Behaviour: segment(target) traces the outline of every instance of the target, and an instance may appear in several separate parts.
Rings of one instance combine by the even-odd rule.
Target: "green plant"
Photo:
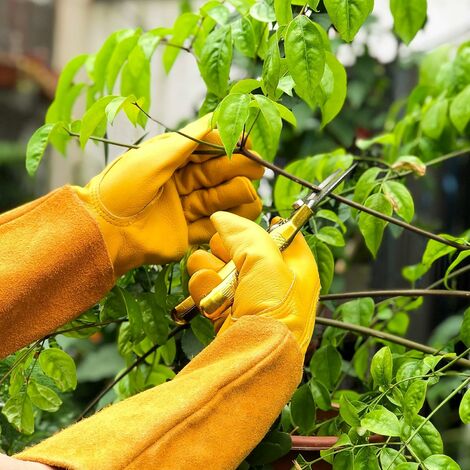
[[[290,449],[289,433],[332,434],[341,438],[322,458],[333,463],[334,468],[433,469],[460,468],[444,451],[440,434],[430,419],[452,399],[459,395],[461,422],[470,423],[470,373],[459,370],[469,366],[468,349],[457,355],[453,349],[461,343],[470,348],[470,309],[463,314],[460,335],[439,350],[405,339],[411,312],[421,307],[424,295],[468,297],[469,293],[455,289],[456,278],[470,269],[464,262],[470,254],[469,231],[457,235],[435,234],[411,224],[416,217],[407,177],[424,178],[427,169],[448,159],[469,155],[468,124],[470,113],[470,45],[440,49],[425,57],[421,65],[419,83],[407,99],[391,107],[382,133],[368,140],[356,140],[353,150],[342,148],[295,160],[283,168],[274,164],[283,128],[288,132],[297,124],[296,105],[304,103],[321,122],[322,132],[328,132],[329,126],[341,110],[347,94],[347,72],[333,54],[338,43],[351,41],[372,11],[373,0],[278,1],[260,0],[207,1],[198,11],[181,13],[172,29],[122,30],[112,34],[96,54],[76,57],[64,68],[45,124],[30,138],[26,166],[34,174],[49,143],[65,154],[68,145],[77,139],[83,148],[92,140],[108,145],[132,148],[136,145],[110,141],[105,137],[117,114],[123,110],[132,124],[145,130],[150,124],[150,63],[156,47],[164,47],[163,65],[168,74],[180,53],[193,54],[208,90],[199,114],[213,111],[213,124],[219,129],[224,147],[212,145],[214,153],[240,153],[259,161],[278,175],[272,189],[275,212],[285,216],[294,200],[334,171],[359,163],[354,178],[343,184],[321,208],[304,233],[319,265],[322,287],[322,307],[332,312],[330,316],[320,314],[316,324],[327,326],[318,339],[319,347],[309,358],[303,382],[268,435],[241,467],[262,468]],[[65,336],[83,339],[104,331],[124,359],[125,367],[81,414],[112,400],[122,399],[170,379],[215,336],[210,322],[200,316],[192,320],[189,330],[175,329],[167,312],[187,294],[186,260],[164,267],[146,266],[126,274],[105,299],[77,320],[1,362],[0,392],[5,403],[2,409],[3,448],[10,452],[28,443],[35,426],[40,429],[39,439],[78,416],[74,410],[58,424],[42,413],[55,412],[76,384],[75,364],[58,341]],[[349,261],[344,246],[359,232],[373,257],[377,256],[387,226],[398,235],[397,226],[429,239],[420,263],[404,268],[403,275],[412,285],[405,290],[329,293],[337,260]],[[426,20],[426,1],[390,1],[397,35],[408,44]],[[415,286],[437,260],[444,258],[451,261],[444,277],[422,290]],[[452,383],[452,391],[434,405],[433,411],[422,415],[427,397],[437,384]],[[315,409],[330,410],[332,401],[340,403],[340,415],[325,422],[315,422]],[[236,81],[229,80],[234,61],[245,63],[247,77]],[[81,119],[75,120],[74,102],[84,96],[88,107]],[[385,443],[368,443],[371,432],[386,436]],[[83,67],[88,78],[80,83],[75,77]],[[297,464],[303,469],[313,465],[299,457]],[[246,145],[248,135],[261,160]]]

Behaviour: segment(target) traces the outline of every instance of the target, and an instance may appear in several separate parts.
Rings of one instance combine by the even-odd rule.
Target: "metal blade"
[[[328,177],[319,185],[320,191],[312,194],[308,196],[305,202],[311,209],[317,205],[327,196],[343,182],[355,168],[357,164],[354,164],[348,169],[342,172],[338,170]]]

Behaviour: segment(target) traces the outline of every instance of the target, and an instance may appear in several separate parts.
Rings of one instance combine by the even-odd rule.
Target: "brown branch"
[[[367,297],[394,297],[398,296],[411,297],[430,296],[453,297],[459,297],[470,298],[470,291],[448,290],[410,289],[405,289],[401,290],[376,290],[366,291],[346,292],[334,294],[329,294],[320,296],[320,301],[335,300],[339,300],[360,298]]]
[[[376,330],[366,327],[328,318],[320,317],[316,317],[316,323],[341,329],[354,332],[363,335],[375,337],[387,341],[404,346],[410,349],[416,350],[428,354],[443,356],[444,360],[450,362],[455,358],[449,357],[445,357],[439,350],[417,342],[381,331]],[[464,359],[460,359],[454,362],[466,368],[470,368],[470,360]]]
[[[412,225],[405,222],[364,206],[337,194],[331,193],[330,196],[333,199],[350,206],[358,210],[369,214],[415,233],[434,240],[446,245],[451,246],[461,251],[470,249],[470,245],[462,245],[458,243],[441,237],[425,230]],[[316,192],[320,190],[318,186],[314,185],[308,181],[291,174],[278,166],[264,160],[246,148],[239,148],[235,151],[241,154],[272,170],[272,171]]]

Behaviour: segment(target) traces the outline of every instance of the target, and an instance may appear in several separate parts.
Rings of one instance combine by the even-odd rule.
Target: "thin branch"
[[[449,362],[454,358],[447,357],[438,350],[429,346],[404,338],[392,334],[366,327],[333,319],[321,317],[316,317],[316,323],[328,326],[330,326],[357,333],[361,335],[372,336],[387,341],[404,346],[409,349],[416,350],[428,354],[439,356],[443,356],[443,359]],[[454,363],[456,363],[466,368],[470,368],[470,360],[464,359],[460,359]]]
[[[379,158],[370,157],[362,156],[353,156],[353,160],[358,161],[363,161],[372,162],[379,165],[381,164],[390,169],[392,168],[392,165],[384,160]]]
[[[220,150],[224,151],[224,147],[220,145],[198,139],[191,136],[178,130],[169,128],[165,126],[162,122],[154,118],[148,113],[136,102],[133,103],[147,118],[166,129],[170,132],[173,132],[184,137],[201,145],[205,145]]]
[[[408,230],[425,237],[439,242],[445,245],[451,246],[461,251],[470,249],[470,245],[462,245],[456,242],[449,240],[395,218],[389,216],[377,211],[364,206],[332,192],[329,196],[333,199],[350,206],[360,211],[362,211],[391,223],[402,227]],[[264,160],[246,148],[238,148],[236,151],[266,167],[278,174],[283,176],[303,186],[318,192],[320,189],[308,181],[291,174],[278,166]]]
[[[131,149],[136,149],[140,147],[138,145],[128,144],[111,140],[94,136],[90,136],[90,140],[101,142],[112,145],[126,148]],[[79,138],[80,134],[72,132],[66,129],[67,132],[70,136]]]
[[[405,289],[401,290],[376,290],[366,291],[346,292],[334,294],[329,294],[320,296],[320,301],[351,299],[367,297],[391,297],[400,296],[411,297],[430,296],[453,297],[459,297],[470,298],[470,291],[448,290],[410,289]]]
[[[455,271],[447,276],[448,280],[470,271],[470,265],[467,265]],[[434,282],[426,287],[426,289],[433,289],[438,286],[444,283],[445,281],[445,277],[442,277],[442,278]]]
[[[176,44],[169,42],[169,40],[165,38],[163,38],[160,40],[160,44],[164,44],[170,47],[172,47],[180,49],[191,54],[192,52],[191,48]]]
[[[461,150],[455,151],[439,157],[433,159],[426,163],[425,162],[426,166],[432,166],[443,162],[453,158],[458,157],[469,155],[470,155],[470,148],[466,148]]]
[[[139,357],[110,383],[90,402],[77,419],[76,421],[80,421],[81,419],[85,418],[88,413],[116,384],[130,373],[134,369],[143,362],[144,362],[146,358],[156,351],[160,344],[154,344],[149,350]],[[169,334],[167,340],[168,340],[184,329],[185,329],[190,325],[181,325],[174,328]]]

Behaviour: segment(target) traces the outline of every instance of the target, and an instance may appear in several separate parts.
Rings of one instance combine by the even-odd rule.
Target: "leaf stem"
[[[335,327],[363,335],[375,337],[387,341],[404,346],[410,349],[416,350],[428,354],[439,355],[444,356],[443,359],[450,362],[453,358],[446,357],[436,349],[420,343],[385,332],[376,330],[363,326],[323,317],[317,317],[316,322],[323,325]],[[460,359],[454,363],[456,363],[466,368],[470,368],[470,360],[464,359]]]
[[[91,136],[90,139],[94,141],[102,142],[106,144],[110,144],[116,146],[122,147],[130,149],[136,149],[140,147],[138,145],[128,144],[111,140],[94,136]],[[72,132],[68,130],[66,130],[69,135],[73,137],[79,138],[80,134]]]
[[[173,132],[186,138],[199,144],[211,147],[225,152],[224,147],[221,145],[215,144],[211,142],[204,141],[193,137],[179,130],[173,129],[167,127],[160,121],[154,118],[148,113],[136,102],[132,103],[148,118],[152,121],[161,126],[165,128],[168,132]]]

